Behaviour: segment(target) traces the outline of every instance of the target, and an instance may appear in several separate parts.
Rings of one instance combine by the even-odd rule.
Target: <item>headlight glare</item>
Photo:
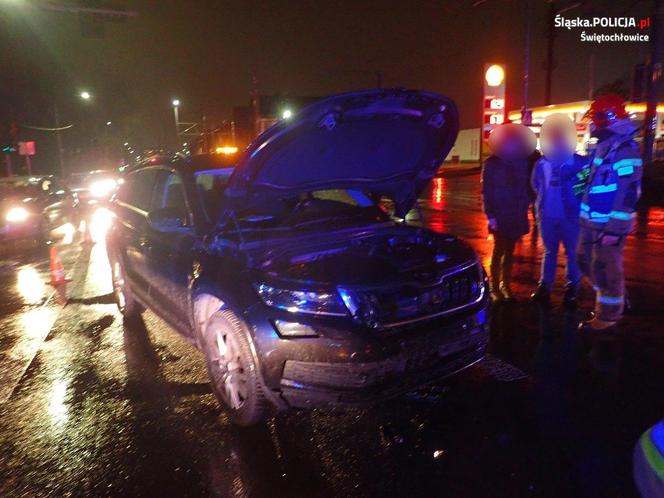
[[[346,316],[348,311],[336,292],[320,292],[297,290],[290,290],[275,288],[263,283],[254,285],[262,301],[268,306],[295,313],[302,313],[318,315],[335,316]]]
[[[97,180],[92,182],[89,187],[90,193],[93,197],[100,198],[107,197],[113,192],[117,185],[117,183],[114,179],[106,178],[108,179]]]
[[[10,208],[7,212],[5,216],[6,221],[11,223],[22,222],[26,220],[29,216],[29,211],[23,207],[18,206],[16,207]]]

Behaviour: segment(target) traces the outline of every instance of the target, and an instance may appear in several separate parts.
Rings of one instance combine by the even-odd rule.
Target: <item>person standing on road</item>
[[[625,239],[634,227],[634,210],[641,193],[642,164],[639,147],[633,138],[637,128],[628,117],[622,97],[615,95],[604,95],[593,102],[586,116],[591,119],[591,133],[599,140],[585,172],[587,180],[580,211],[581,232],[578,249],[578,259],[582,272],[589,277],[596,292],[595,312],[593,318],[580,324],[580,331],[609,332],[622,317],[625,301],[623,258]]]
[[[535,301],[548,302],[555,279],[559,247],[561,242],[565,250],[567,283],[564,298],[565,305],[574,306],[576,302],[581,273],[576,258],[576,250],[579,234],[579,220],[580,200],[575,193],[575,186],[579,179],[578,175],[583,169],[587,162],[585,158],[575,153],[577,132],[573,121],[563,114],[556,113],[546,118],[542,125],[540,133],[540,143],[544,156],[538,160],[533,171],[531,183],[537,197],[535,202],[539,229],[545,249],[538,287],[530,297]]]
[[[511,286],[513,255],[517,240],[529,232],[528,212],[531,201],[531,191],[529,183],[529,170],[528,157],[535,150],[536,138],[533,132],[525,126],[511,123],[498,126],[489,137],[489,146],[493,154],[484,163],[482,169],[482,190],[484,211],[488,219],[489,230],[495,240],[490,267],[491,296],[494,301],[509,300],[515,299]]]

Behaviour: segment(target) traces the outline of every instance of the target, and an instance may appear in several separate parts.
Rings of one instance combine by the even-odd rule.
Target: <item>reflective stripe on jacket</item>
[[[634,209],[641,192],[642,162],[638,145],[630,138],[619,137],[607,144],[600,144],[592,160],[588,166],[589,170],[584,174],[588,179],[581,205],[581,222],[584,226],[610,234],[617,235],[624,235],[629,233],[633,227]]]

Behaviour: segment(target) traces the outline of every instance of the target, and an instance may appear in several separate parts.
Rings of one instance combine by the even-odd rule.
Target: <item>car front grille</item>
[[[358,307],[357,317],[371,327],[393,327],[416,320],[429,318],[452,312],[481,300],[484,292],[484,286],[481,268],[477,263],[462,268],[452,273],[446,275],[436,284],[427,286],[409,285],[397,288],[375,289],[361,293],[360,301],[362,305]]]

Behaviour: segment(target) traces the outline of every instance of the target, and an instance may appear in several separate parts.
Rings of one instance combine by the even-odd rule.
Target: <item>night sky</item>
[[[64,121],[74,123],[70,138],[75,138],[76,129],[98,130],[108,120],[113,120],[113,137],[147,146],[169,142],[174,131],[170,100],[176,96],[182,101],[181,120],[198,120],[203,113],[216,120],[229,118],[232,106],[248,102],[252,73],[256,73],[260,93],[294,95],[322,95],[375,86],[376,70],[382,73],[383,85],[430,89],[453,97],[460,107],[462,127],[478,126],[482,63],[503,61],[508,67],[507,94],[509,109],[521,107],[525,1],[489,0],[475,8],[474,1],[262,1],[126,1],[126,7],[141,14],[120,24],[108,24],[104,39],[82,38],[77,15],[36,9],[37,0],[0,0],[3,71],[12,83],[5,86],[0,118],[15,117],[42,125],[52,124],[52,100],[57,98]],[[580,30],[557,30],[553,102],[585,99],[588,93],[590,53],[595,54],[595,86],[623,77],[630,83],[632,65],[647,58],[648,43],[596,44],[579,42]],[[543,104],[544,78],[546,2],[533,0],[530,106]],[[620,15],[647,16],[650,2],[614,1],[592,1],[568,12],[566,16]],[[83,88],[94,94],[95,101],[83,107],[74,95]]]

